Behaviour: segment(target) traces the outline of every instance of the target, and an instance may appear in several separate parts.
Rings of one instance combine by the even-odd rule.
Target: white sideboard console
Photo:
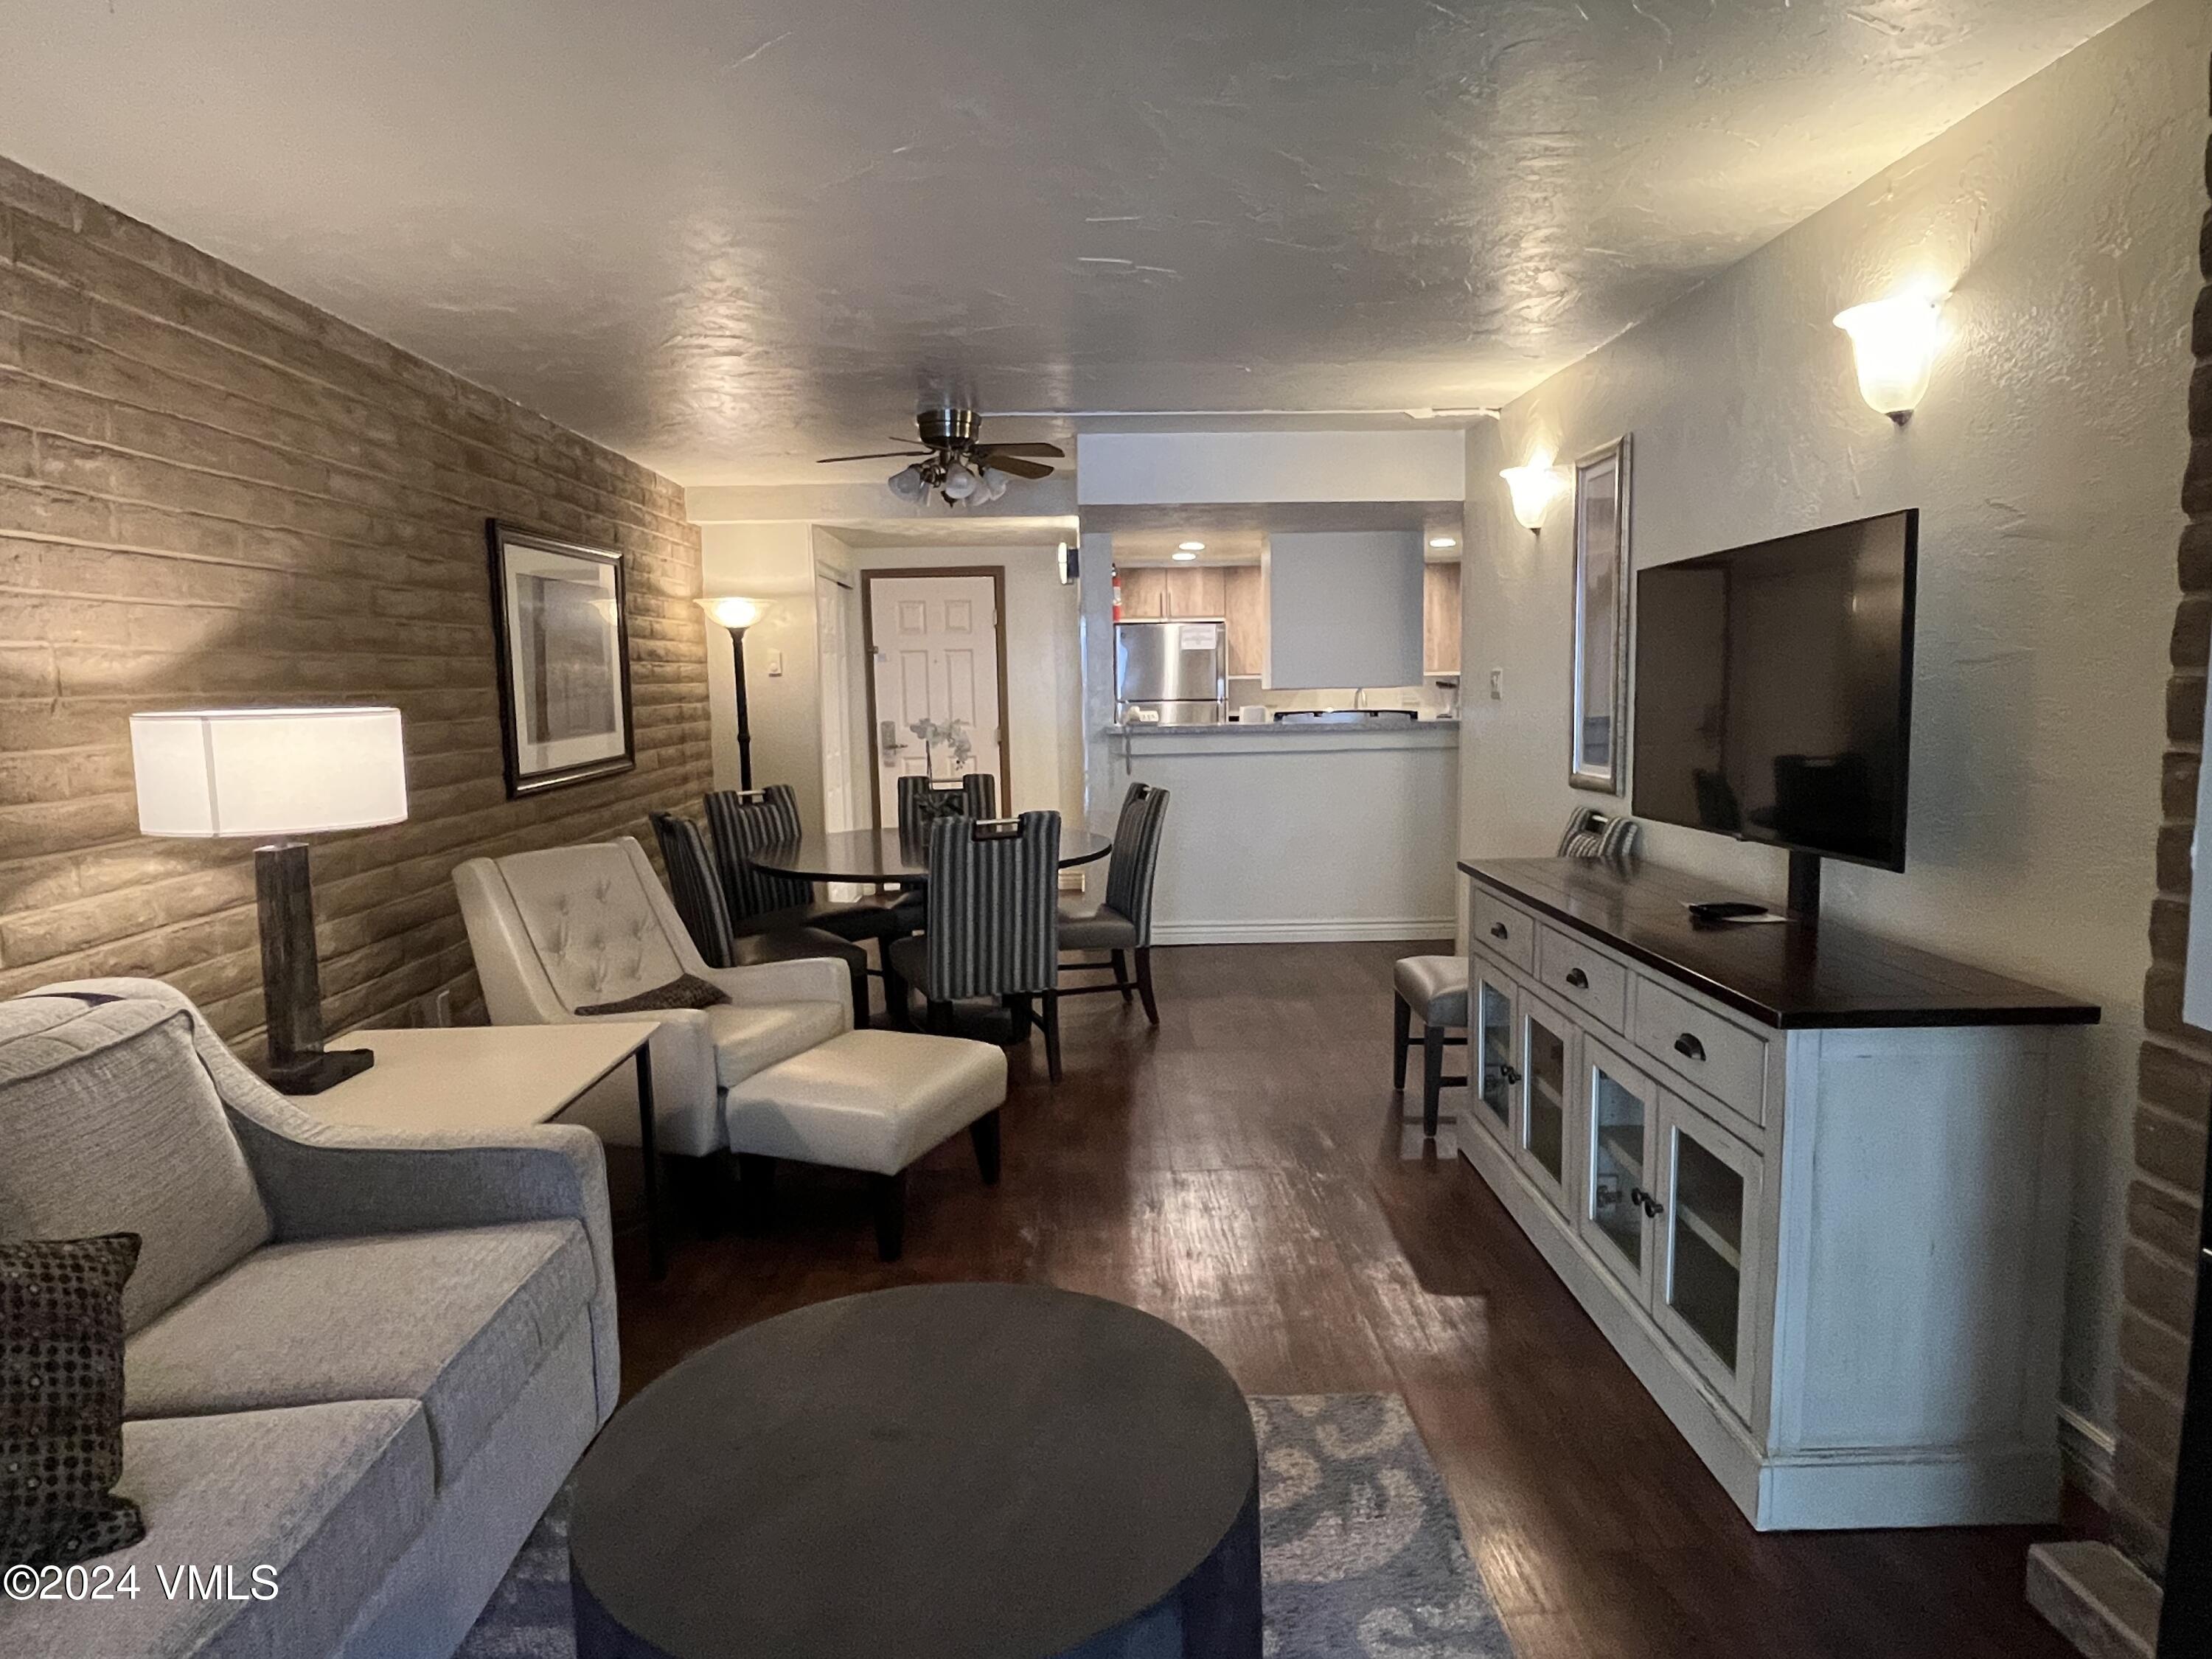
[[[2065,1111],[2052,1086],[2052,1026],[2094,1022],[2100,1010],[2037,988],[1833,925],[1692,926],[1685,902],[1729,896],[1674,872],[1551,860],[1462,862],[1470,880],[1470,1079],[1461,1148],[1754,1526],[1765,1529],[2028,1522],[2056,1518],[2059,1491],[2057,1405],[2069,1193]]]

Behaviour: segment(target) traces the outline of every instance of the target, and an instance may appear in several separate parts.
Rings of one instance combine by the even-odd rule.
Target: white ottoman
[[[906,1170],[911,1164],[963,1127],[969,1128],[983,1182],[995,1185],[1000,1168],[999,1109],[1006,1094],[1006,1060],[1000,1048],[975,1041],[890,1030],[854,1030],[749,1077],[726,1091],[724,1108],[729,1145],[737,1152],[748,1216],[759,1217],[769,1194],[775,1159],[790,1159],[869,1171],[873,1180],[878,1251],[884,1261],[896,1260],[902,1250]]]

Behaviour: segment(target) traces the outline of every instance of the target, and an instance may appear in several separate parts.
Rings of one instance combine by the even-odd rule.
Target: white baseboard
[[[2096,1423],[2076,1410],[2062,1403],[2059,1407],[2059,1448],[2066,1480],[2102,1507],[2110,1510],[2112,1497],[2116,1439],[2113,1431]]]
[[[1294,943],[1373,941],[1416,941],[1451,937],[1456,922],[1449,915],[1438,916],[1382,918],[1330,918],[1154,921],[1152,933],[1155,945]]]

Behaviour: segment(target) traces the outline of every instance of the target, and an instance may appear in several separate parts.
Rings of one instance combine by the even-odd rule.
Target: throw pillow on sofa
[[[128,1547],[145,1536],[138,1507],[110,1491],[121,1473],[124,1355],[123,1288],[136,1267],[142,1241],[135,1233],[69,1241],[0,1240],[0,1562],[63,1566]]]
[[[666,983],[617,1001],[580,1006],[574,1012],[580,1016],[610,1015],[705,1008],[726,1003],[729,999],[719,988],[696,976],[687,973]]]

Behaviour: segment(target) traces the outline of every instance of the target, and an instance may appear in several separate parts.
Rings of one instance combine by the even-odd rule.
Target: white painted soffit
[[[1078,439],[1077,501],[1085,507],[1192,503],[1351,502],[1413,502],[1464,500],[1467,437],[1462,428],[1430,427],[1399,431],[1220,431],[1168,434],[1085,434]]]

